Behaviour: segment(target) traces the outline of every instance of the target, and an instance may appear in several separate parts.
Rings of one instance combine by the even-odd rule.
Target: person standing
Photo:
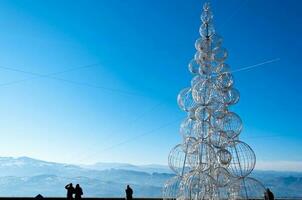
[[[82,189],[78,183],[75,188],[75,200],[81,200],[81,195],[82,197],[83,193]]]
[[[73,183],[70,183],[66,185],[65,188],[67,191],[67,200],[73,200],[73,194],[75,190],[72,184]]]
[[[127,187],[125,191],[126,193],[126,199],[128,200],[132,200],[133,196],[132,198],[133,194],[133,190],[132,189],[128,184]]]
[[[265,200],[274,200],[274,194],[271,192],[269,188],[267,188],[265,192]]]

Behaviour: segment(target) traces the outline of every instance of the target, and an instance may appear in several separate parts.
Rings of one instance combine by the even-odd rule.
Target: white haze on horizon
[[[285,171],[298,172],[302,172],[302,161],[264,161],[260,160],[256,162],[256,166],[255,169],[258,170],[264,170],[281,171]]]

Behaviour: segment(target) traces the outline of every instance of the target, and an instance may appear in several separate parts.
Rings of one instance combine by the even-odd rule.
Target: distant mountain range
[[[124,196],[125,185],[129,184],[133,187],[135,197],[160,197],[163,184],[169,178],[174,175],[167,166],[157,165],[148,165],[138,166],[125,163],[98,163],[91,165],[74,165],[43,161],[25,157],[14,158],[10,157],[0,157],[0,196],[34,196],[40,193],[44,196],[65,196],[66,192],[64,186],[70,182],[82,184],[85,196],[114,197],[119,197]],[[255,171],[252,176],[256,177],[263,182],[265,186],[271,188],[277,197],[302,197],[302,173],[296,172],[257,171]]]
[[[162,165],[154,165],[156,164],[150,165],[134,165],[126,163],[105,163],[99,162],[92,165],[81,165],[81,167],[88,169],[99,170],[116,169],[129,170],[136,171],[140,171],[150,173],[156,172],[159,173],[172,173],[172,172],[168,166]]]

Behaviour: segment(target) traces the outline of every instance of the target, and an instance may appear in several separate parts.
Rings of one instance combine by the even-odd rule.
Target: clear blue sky
[[[178,130],[181,119],[185,117],[176,104],[176,97],[179,90],[189,85],[191,77],[186,67],[195,52],[194,43],[197,38],[203,1],[199,0],[106,0],[84,1],[34,0],[30,1],[2,0],[0,4],[0,152],[0,156],[27,156],[52,161],[72,163],[113,162],[126,162],[138,164],[158,163],[166,164],[169,150],[181,140]],[[260,168],[270,162],[290,170],[302,165],[302,121],[301,68],[302,2],[297,0],[284,1],[280,0],[235,0],[223,1],[213,0],[212,5],[216,29],[224,38],[224,45],[229,52],[228,62],[234,70],[275,58],[280,58],[279,62],[272,63],[252,70],[235,73],[235,85],[241,92],[240,102],[232,109],[242,117],[244,124],[244,129],[241,139],[253,147],[256,153]],[[56,75],[60,80],[47,77],[40,77],[23,71],[41,74],[48,74],[99,62],[98,66],[80,69]],[[100,87],[112,88],[120,91],[105,90]],[[14,68],[21,71],[12,71],[2,67]],[[20,82],[13,81],[28,79]],[[73,81],[67,82],[61,79]]]

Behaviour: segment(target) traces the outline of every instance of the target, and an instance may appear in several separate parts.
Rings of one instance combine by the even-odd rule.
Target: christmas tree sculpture
[[[256,160],[253,150],[245,143],[239,140],[239,135],[242,129],[242,122],[239,116],[235,113],[231,111],[229,107],[237,103],[239,99],[239,91],[233,87],[234,83],[232,74],[229,67],[225,62],[227,55],[226,49],[221,46],[222,42],[222,38],[217,35],[214,29],[212,21],[213,17],[210,8],[209,3],[205,3],[203,7],[203,12],[201,16],[202,24],[200,28],[200,37],[195,44],[197,51],[194,57],[189,64],[189,70],[194,76],[191,81],[191,86],[184,89],[179,93],[177,101],[180,108],[188,114],[187,118],[181,123],[180,129],[180,133],[183,139],[182,143],[175,146],[171,151],[168,159],[169,167],[175,172],[176,176],[167,181],[163,189],[163,195],[164,199],[185,199],[204,200],[229,199],[233,200],[242,199],[263,198],[265,189],[261,183],[255,179],[248,176],[254,168]]]

